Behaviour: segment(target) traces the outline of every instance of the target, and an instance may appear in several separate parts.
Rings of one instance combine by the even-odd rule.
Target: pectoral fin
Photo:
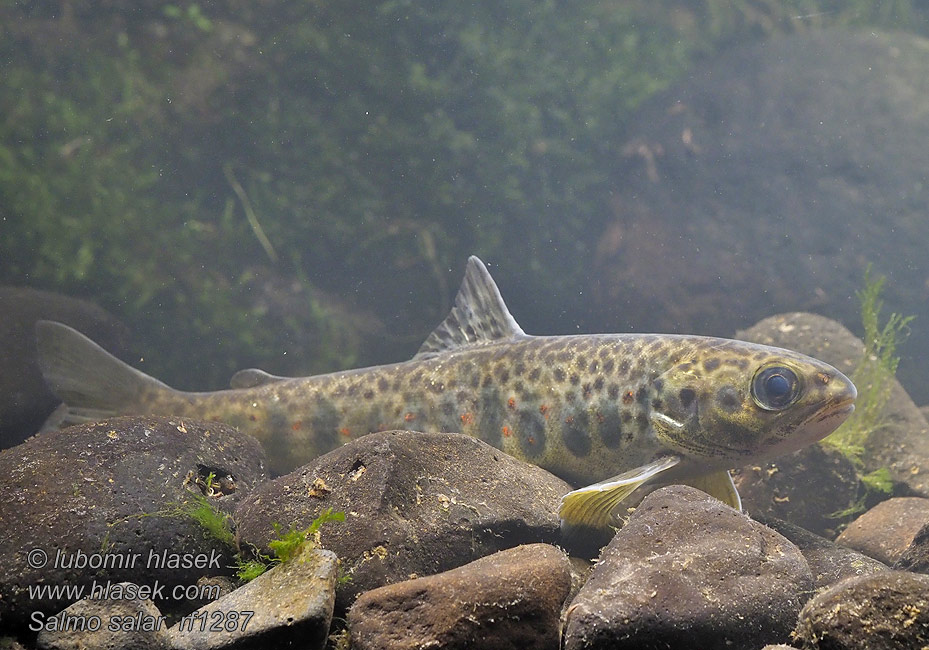
[[[735,509],[741,511],[741,500],[732,480],[731,476],[727,470],[720,471],[680,481],[680,483],[694,487],[707,493],[725,503]]]
[[[659,474],[677,465],[682,460],[676,456],[667,456],[604,481],[571,492],[563,497],[559,512],[563,526],[585,526],[604,529],[609,525],[611,513],[617,505],[640,486]]]

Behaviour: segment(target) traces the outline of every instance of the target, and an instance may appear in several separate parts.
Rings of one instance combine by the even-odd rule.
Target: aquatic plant
[[[886,280],[884,276],[873,278],[870,263],[865,271],[863,288],[857,294],[861,307],[861,314],[864,333],[864,352],[851,377],[859,391],[855,412],[832,434],[824,439],[823,443],[840,451],[858,467],[863,465],[862,458],[868,438],[888,424],[884,411],[888,401],[899,360],[896,354],[897,347],[904,342],[909,333],[909,324],[914,317],[892,313],[882,325],[880,315],[883,305],[880,295]]]
[[[346,519],[342,511],[334,511],[330,508],[323,511],[307,528],[298,529],[293,525],[285,532],[280,524],[275,522],[272,525],[278,537],[268,543],[274,557],[263,554],[258,554],[258,559],[249,559],[239,558],[237,576],[242,580],[247,582],[257,577],[274,566],[303,557],[310,551],[318,546],[320,542],[320,530],[322,526],[330,522],[342,522]]]

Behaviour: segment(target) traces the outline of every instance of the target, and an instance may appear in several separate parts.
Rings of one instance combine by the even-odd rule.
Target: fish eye
[[[800,380],[792,370],[783,366],[769,366],[759,370],[755,375],[752,384],[751,391],[753,399],[762,409],[773,411],[784,409],[797,400],[800,393]]]

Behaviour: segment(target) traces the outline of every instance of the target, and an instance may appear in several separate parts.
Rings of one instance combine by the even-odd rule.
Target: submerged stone
[[[900,559],[910,546],[921,529],[929,523],[929,499],[913,497],[892,498],[877,505],[857,518],[836,538],[836,543],[856,550],[891,566]]]
[[[813,578],[801,552],[787,539],[702,492],[686,486],[670,486],[648,495],[605,549],[591,575],[566,612],[565,643],[566,650],[635,648],[639,650],[675,647],[712,648],[750,647],[786,640],[805,599],[812,592]]]
[[[804,607],[793,635],[793,642],[805,650],[889,650],[925,648],[929,643],[929,576],[898,571],[889,571],[845,580],[810,600]]]
[[[277,535],[274,526],[305,528],[326,509],[345,512],[345,522],[326,524],[321,531],[321,545],[337,553],[350,580],[339,587],[336,609],[341,612],[361,593],[386,584],[446,571],[502,549],[533,542],[553,542],[558,539],[560,523],[557,512],[561,496],[571,490],[569,485],[538,467],[522,462],[476,439],[463,435],[397,431],[376,433],[359,438],[274,481],[268,482],[243,500],[235,513],[241,539],[263,550]]]
[[[422,648],[509,650],[529,648],[558,650],[560,611],[571,589],[572,575],[570,561],[561,551],[549,545],[533,544],[502,551],[444,573],[385,586],[362,594],[349,611],[347,619],[353,647],[359,650],[411,650]]]
[[[6,626],[23,626],[33,610],[53,614],[82,596],[49,591],[30,595],[30,585],[90,589],[129,580],[151,589],[161,584],[162,590],[151,595],[162,606],[184,607],[188,603],[171,595],[173,587],[194,585],[201,576],[229,573],[234,549],[201,526],[194,518],[181,514],[179,504],[200,495],[209,473],[214,473],[219,492],[208,499],[217,509],[230,511],[239,498],[265,479],[264,456],[256,440],[220,423],[152,417],[123,417],[43,433],[14,448],[0,452],[0,548],[0,618]]]
[[[208,650],[289,647],[298,647],[308,650],[319,650],[325,646],[332,617],[339,560],[329,551],[312,549],[289,561],[274,567],[241,587],[200,609],[183,617],[169,630],[173,650]]]
[[[33,616],[28,629],[35,631],[41,626],[36,642],[39,649],[46,650],[82,650],[86,648],[96,648],[110,650],[166,650],[171,647],[166,618],[149,599],[131,598],[85,598],[74,603],[55,616],[38,620],[38,616]],[[120,586],[129,589],[139,586],[123,582]]]

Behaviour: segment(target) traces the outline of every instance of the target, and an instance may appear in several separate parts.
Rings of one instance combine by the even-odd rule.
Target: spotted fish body
[[[170,415],[228,422],[252,434],[264,444],[273,472],[284,473],[350,440],[373,431],[396,429],[457,432],[479,438],[511,455],[537,465],[577,485],[608,481],[581,494],[583,504],[576,517],[601,526],[605,508],[657,473],[666,481],[724,474],[726,469],[792,451],[829,434],[851,412],[856,389],[844,375],[826,363],[786,350],[726,339],[691,336],[616,334],[537,337],[525,335],[510,315],[484,265],[472,256],[452,312],[410,361],[305,378],[280,378],[252,369],[235,375],[232,390],[204,393],[179,392],[123,364],[74,330],[49,321],[38,324],[40,364],[51,388],[69,405],[69,422],[117,413]]]

